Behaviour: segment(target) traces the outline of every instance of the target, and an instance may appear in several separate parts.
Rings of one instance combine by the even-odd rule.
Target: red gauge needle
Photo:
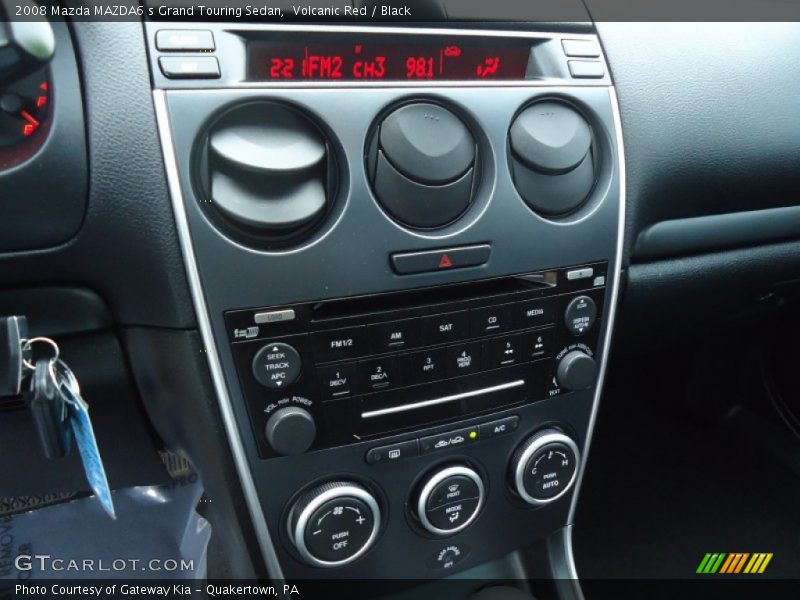
[[[20,114],[26,121],[35,127],[37,127],[40,125],[39,121],[34,118],[28,111],[22,110]]]

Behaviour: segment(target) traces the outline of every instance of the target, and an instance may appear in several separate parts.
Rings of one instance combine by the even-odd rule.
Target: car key
[[[37,360],[31,377],[30,388],[28,395],[28,404],[33,416],[37,433],[45,455],[49,459],[62,458],[69,453],[71,445],[71,431],[66,419],[66,407],[54,371],[54,360],[50,358],[42,358]]]
[[[55,362],[54,371],[60,396],[66,409],[66,417],[72,436],[79,451],[87,479],[96,496],[100,501],[104,509],[112,518],[116,519],[112,496],[104,467],[89,414],[89,406],[81,395],[77,379],[66,363],[59,359]]]

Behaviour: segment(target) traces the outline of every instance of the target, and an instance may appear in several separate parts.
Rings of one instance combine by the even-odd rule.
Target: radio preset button
[[[376,391],[396,387],[399,383],[399,375],[396,357],[388,357],[386,358],[373,359],[359,362],[359,368],[361,380],[361,389],[364,391]]]
[[[548,328],[539,331],[527,332],[520,334],[520,348],[521,352],[520,356],[522,361],[542,359],[552,355],[552,351],[554,336],[554,328]]]
[[[417,352],[399,357],[400,367],[404,381],[408,385],[412,385],[416,383],[428,382],[444,378],[446,375],[445,371],[446,355],[445,349],[441,348]]]
[[[487,340],[484,344],[484,366],[487,368],[496,368],[508,366],[521,362],[525,360],[523,353],[523,338],[518,334],[509,336]]]
[[[357,391],[357,365],[354,363],[345,364],[326,367],[321,367],[317,368],[317,372],[320,386],[324,399],[334,399],[354,395]]]
[[[315,358],[319,362],[325,362],[348,359],[367,354],[365,326],[357,326],[348,328],[326,331],[315,332],[311,335]]]
[[[508,304],[470,310],[471,330],[472,335],[477,336],[502,332],[507,330],[511,327],[512,313],[512,306]]]
[[[260,349],[253,358],[252,367],[253,374],[259,383],[271,389],[280,389],[285,388],[295,382],[300,375],[301,367],[301,359],[299,353],[290,344],[276,342],[267,344]]]
[[[416,319],[407,319],[405,320],[376,324],[369,326],[369,332],[372,343],[373,352],[380,353],[403,349],[418,345],[419,341],[419,321]]]
[[[551,298],[538,298],[540,299],[530,300],[520,302],[515,305],[516,319],[516,323],[519,328],[526,328],[549,324],[554,321],[554,313],[553,302]]]
[[[480,342],[470,342],[466,343],[447,347],[448,374],[452,376],[466,375],[481,370],[480,358],[481,348]]]
[[[459,311],[461,312],[448,313],[421,318],[421,328],[423,337],[426,342],[433,344],[443,343],[460,340],[468,337],[469,327],[467,311]]]

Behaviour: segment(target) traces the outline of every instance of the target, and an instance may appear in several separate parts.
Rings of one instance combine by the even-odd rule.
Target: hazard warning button
[[[479,266],[488,262],[491,252],[491,247],[487,244],[476,245],[425,251],[396,253],[391,255],[391,263],[395,272],[402,275],[438,271],[444,271],[459,268]]]

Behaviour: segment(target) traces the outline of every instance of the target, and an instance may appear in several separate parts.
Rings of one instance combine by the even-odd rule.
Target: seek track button
[[[299,353],[290,344],[275,342],[263,346],[254,356],[252,364],[252,371],[256,379],[264,386],[274,389],[283,389],[296,381],[300,373],[301,367],[301,359]]]

